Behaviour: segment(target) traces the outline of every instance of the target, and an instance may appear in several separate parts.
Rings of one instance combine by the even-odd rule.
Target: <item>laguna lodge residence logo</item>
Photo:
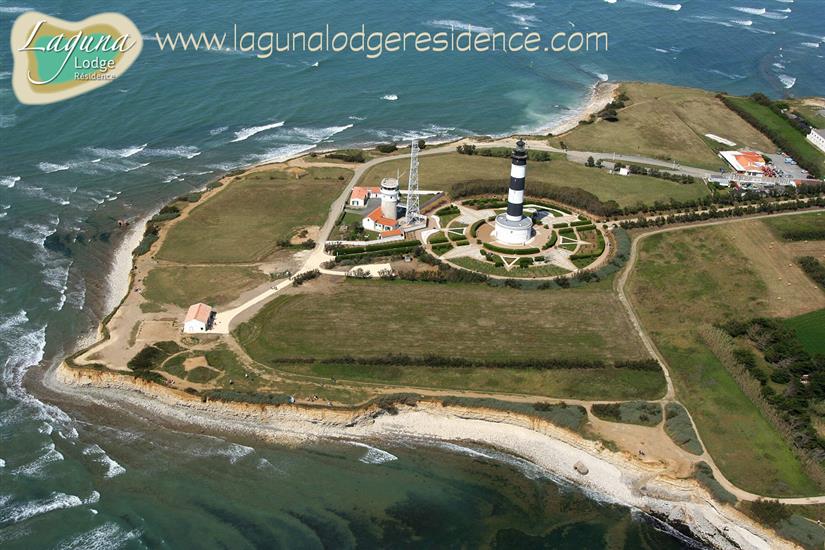
[[[142,40],[139,30],[127,17],[116,13],[102,13],[77,22],[65,21],[42,13],[31,11],[19,16],[12,27],[10,41],[14,62],[12,82],[14,92],[20,102],[26,104],[47,104],[71,98],[106,85],[125,73],[140,54],[142,47]]]

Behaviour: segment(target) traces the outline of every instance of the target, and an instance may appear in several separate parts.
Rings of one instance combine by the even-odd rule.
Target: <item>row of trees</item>
[[[678,223],[686,223],[744,216],[758,214],[767,214],[825,206],[825,197],[820,197],[807,201],[797,200],[780,203],[772,202],[763,202],[746,206],[738,206],[722,210],[712,205],[709,210],[698,212],[690,212],[674,214],[664,216],[646,217],[642,216],[634,220],[626,220],[619,222],[619,226],[624,229],[655,227]]]

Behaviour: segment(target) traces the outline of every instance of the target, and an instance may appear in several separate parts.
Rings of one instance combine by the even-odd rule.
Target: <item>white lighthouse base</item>
[[[502,243],[513,245],[525,245],[532,237],[532,229],[533,223],[531,219],[525,217],[520,220],[513,221],[508,219],[506,214],[500,214],[495,221],[495,230],[493,234],[496,240]]]

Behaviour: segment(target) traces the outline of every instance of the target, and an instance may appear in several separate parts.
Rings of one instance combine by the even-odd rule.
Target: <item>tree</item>
[[[603,164],[603,163],[602,159],[598,159],[600,160],[597,160],[595,166],[598,168],[602,168]]]
[[[420,150],[424,150],[426,147],[426,141],[423,139],[419,139],[418,142],[418,146]]]
[[[586,166],[589,167],[595,167],[595,159],[591,156],[589,156],[586,162]]]

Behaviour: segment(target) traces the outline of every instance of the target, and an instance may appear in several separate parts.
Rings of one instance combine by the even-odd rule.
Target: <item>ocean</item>
[[[825,93],[825,35],[821,0],[684,0],[680,3],[642,0],[434,2],[216,2],[34,1],[0,2],[0,35],[6,36],[16,16],[31,8],[72,21],[105,11],[121,11],[135,22],[146,39],[139,61],[121,78],[104,88],[64,102],[43,106],[21,106],[11,93],[11,51],[0,48],[0,546],[5,548],[284,547],[432,547],[677,548],[687,544],[650,520],[559,483],[526,464],[500,454],[481,457],[465,449],[387,442],[376,450],[342,443],[290,448],[183,433],[106,408],[46,403],[27,390],[22,380],[33,365],[48,366],[89,339],[97,323],[119,300],[111,274],[112,258],[124,235],[117,220],[137,220],[171,199],[240,166],[309,151],[419,138],[438,142],[469,134],[503,135],[546,128],[577,113],[597,81],[648,80],[739,93],[804,96]],[[362,54],[276,54],[267,60],[236,52],[160,52],[154,32],[231,32],[233,26],[258,32],[320,29],[328,22],[343,30],[439,30],[468,26],[509,31],[607,31],[610,51],[573,54],[394,54],[367,61]]]

